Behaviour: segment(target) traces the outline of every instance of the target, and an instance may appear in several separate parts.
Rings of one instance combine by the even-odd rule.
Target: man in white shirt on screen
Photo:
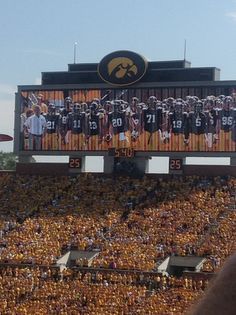
[[[44,135],[46,131],[46,121],[45,117],[41,114],[41,110],[40,106],[36,105],[34,108],[34,115],[30,116],[26,121],[24,125],[27,130],[29,134],[29,150],[41,150],[42,148],[42,138]]]

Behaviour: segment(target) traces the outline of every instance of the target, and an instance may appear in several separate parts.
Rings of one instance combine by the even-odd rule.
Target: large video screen
[[[209,95],[203,99],[193,95],[184,94],[179,87],[175,92],[175,98],[169,96],[169,92],[164,89],[131,89],[121,90],[115,89],[107,90],[91,89],[76,90],[20,91],[20,151],[106,151],[112,149],[130,148],[136,151],[165,152],[236,152],[236,116],[235,95]]]

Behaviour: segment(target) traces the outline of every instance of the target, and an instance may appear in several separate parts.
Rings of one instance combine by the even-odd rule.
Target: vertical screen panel
[[[175,92],[175,88],[169,88],[168,95],[168,97],[171,97],[176,98]]]
[[[189,88],[189,94],[187,94],[191,96],[195,95],[195,89],[193,88]]]
[[[149,89],[141,89],[142,93],[141,98],[141,100],[147,100],[150,95],[149,93]]]
[[[200,88],[195,88],[194,90],[194,94],[193,95],[198,97],[200,100],[202,97],[202,89]]]
[[[167,88],[163,88],[162,91],[162,99],[165,99],[169,97],[169,89]]]
[[[162,96],[161,89],[159,88],[157,89],[155,89],[155,94],[158,100],[162,100]]]
[[[178,98],[183,98],[184,99],[186,95],[187,95],[189,94],[184,95],[182,92],[182,89],[180,88],[175,88],[175,96],[173,97]]]

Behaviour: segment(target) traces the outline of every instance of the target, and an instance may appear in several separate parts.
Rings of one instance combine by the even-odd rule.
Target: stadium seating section
[[[1,173],[0,181],[0,314],[13,315],[29,314],[40,315],[48,314],[73,315],[81,314],[96,315],[156,314],[161,315],[182,314],[202,295],[210,280],[211,274],[219,270],[227,257],[235,251],[236,237],[236,214],[234,210],[236,179],[228,176],[211,178],[195,176],[187,177],[146,177],[140,178],[118,177],[84,174],[75,177],[29,176]],[[166,257],[175,255],[186,256],[201,256],[206,258],[202,271],[197,275],[184,273],[181,277],[159,274],[156,270]],[[57,259],[70,249],[89,250],[99,252],[92,262],[92,266],[88,268],[85,261],[78,261],[76,267],[60,270],[56,265]]]

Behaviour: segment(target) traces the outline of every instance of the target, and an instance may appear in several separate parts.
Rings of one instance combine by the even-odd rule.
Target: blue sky
[[[127,49],[141,54],[149,60],[170,60],[183,59],[185,38],[187,42],[186,60],[191,61],[193,67],[203,66],[215,66],[221,68],[221,80],[236,80],[236,42],[234,34],[236,33],[236,0],[230,0],[119,0],[66,0],[20,0],[1,0],[0,5],[0,109],[0,132],[13,135],[14,105],[14,94],[17,90],[17,85],[34,84],[40,84],[41,71],[60,71],[67,70],[67,63],[73,63],[73,54],[74,42],[78,42],[77,51],[77,62],[98,62],[107,54],[113,51]],[[0,150],[12,151],[12,143],[0,143]]]

